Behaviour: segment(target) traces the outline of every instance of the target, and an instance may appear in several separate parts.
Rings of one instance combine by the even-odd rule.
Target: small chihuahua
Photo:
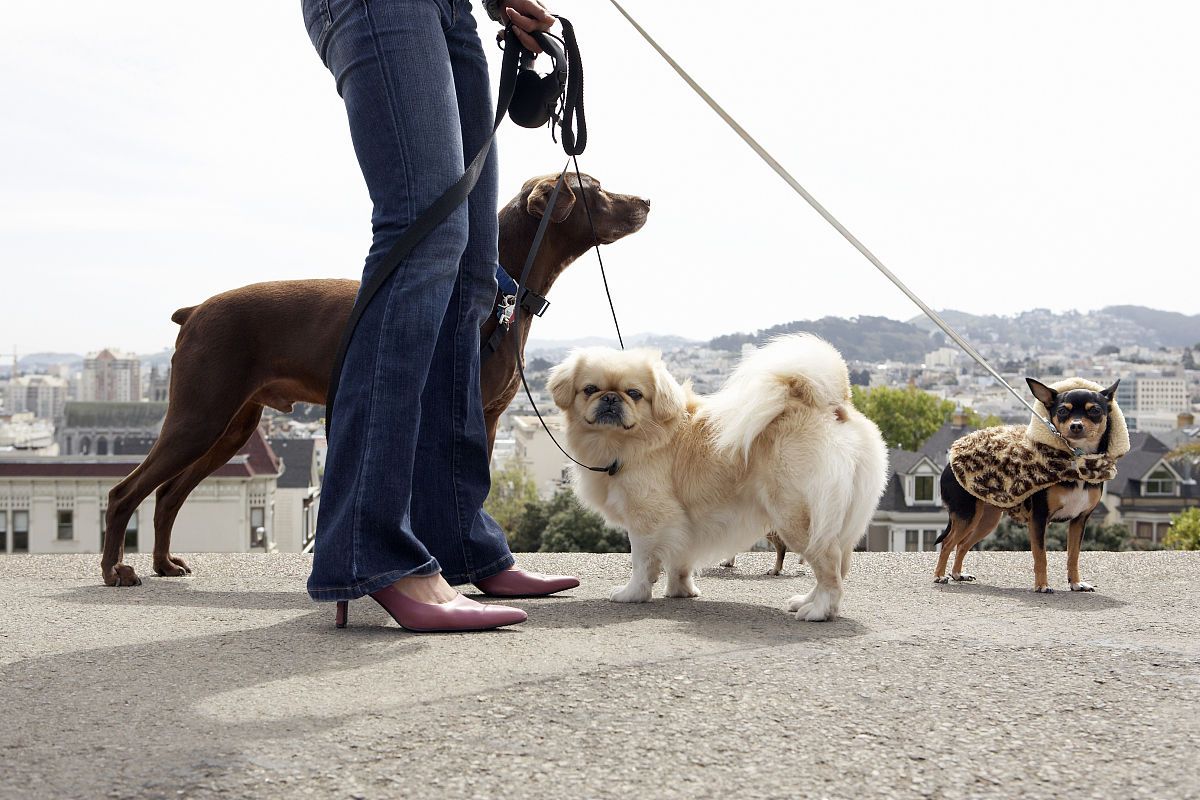
[[[1061,482],[1038,491],[1025,501],[1024,508],[1004,509],[979,499],[967,492],[959,483],[948,463],[941,476],[942,498],[949,512],[949,524],[937,541],[942,544],[935,572],[935,583],[947,583],[951,577],[956,581],[974,581],[974,576],[961,572],[965,554],[993,531],[1006,511],[1027,511],[1034,564],[1035,592],[1050,593],[1047,575],[1045,543],[1046,525],[1052,521],[1068,521],[1068,582],[1072,591],[1094,592],[1093,587],[1080,579],[1078,563],[1081,542],[1088,519],[1099,502],[1104,484],[1079,481]],[[1026,378],[1032,393],[1047,409],[1052,424],[1071,446],[1086,455],[1108,452],[1110,411],[1119,381],[1100,391],[1077,389],[1059,392],[1032,378]],[[951,549],[956,550],[954,568],[949,577],[944,574]]]

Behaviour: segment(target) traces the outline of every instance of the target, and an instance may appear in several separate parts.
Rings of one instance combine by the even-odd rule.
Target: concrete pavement
[[[369,600],[351,604],[351,628],[335,630],[332,605],[314,605],[302,591],[310,559],[297,555],[196,555],[190,579],[149,578],[149,555],[131,556],[146,584],[120,590],[99,585],[97,557],[0,555],[0,797],[339,798],[1072,797],[1200,798],[1200,553],[1083,553],[1083,577],[1097,586],[1096,594],[1034,594],[1028,553],[976,553],[967,566],[981,578],[976,585],[932,586],[933,553],[858,555],[838,622],[800,623],[780,609],[785,598],[812,585],[811,574],[789,555],[784,577],[764,576],[773,555],[742,554],[734,571],[712,569],[698,581],[703,597],[623,607],[603,599],[628,573],[628,555],[521,555],[527,568],[579,574],[584,585],[564,597],[518,601],[531,620],[510,630],[462,635],[417,635],[401,631]],[[1065,590],[1063,553],[1050,554],[1054,586]]]

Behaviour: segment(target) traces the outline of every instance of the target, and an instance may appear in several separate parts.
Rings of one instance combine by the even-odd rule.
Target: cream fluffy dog
[[[811,335],[784,336],[745,357],[720,392],[703,398],[675,380],[654,350],[578,349],[551,372],[548,385],[555,402],[566,413],[568,442],[573,456],[592,466],[619,465],[615,475],[575,469],[576,490],[583,502],[629,533],[634,571],[627,585],[612,592],[611,599],[618,602],[648,602],[661,570],[666,569],[666,597],[698,597],[692,570],[751,544],[772,528],[811,565],[818,584],[809,594],[792,597],[786,607],[805,620],[825,620],[836,616],[854,545],[862,537],[886,483],[887,450],[878,428],[851,405],[847,365],[833,346]]]

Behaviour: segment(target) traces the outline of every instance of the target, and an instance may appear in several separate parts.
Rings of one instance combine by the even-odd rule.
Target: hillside
[[[878,362],[890,360],[920,362],[929,351],[941,346],[946,338],[940,331],[928,332],[913,324],[881,317],[862,316],[855,318],[826,317],[816,321],[795,321],[760,330],[752,334],[738,333],[716,337],[708,343],[711,348],[737,351],[746,343],[760,345],[778,335],[801,332],[813,333],[824,338],[840,350],[847,360],[855,361]]]

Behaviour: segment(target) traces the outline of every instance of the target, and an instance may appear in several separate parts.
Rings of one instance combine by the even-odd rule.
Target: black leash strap
[[[448,217],[451,212],[465,201],[477,182],[499,127],[511,102],[516,81],[520,45],[513,31],[507,30],[505,37],[505,47],[493,130],[461,177],[450,187],[416,220],[409,226],[388,252],[369,280],[361,286],[354,307],[343,331],[326,397],[326,438],[330,433],[336,396],[346,354],[357,324],[371,301],[402,261],[429,233]]]
[[[584,152],[587,144],[587,129],[583,103],[583,74],[581,57],[573,26],[568,19],[556,16],[562,26],[568,65],[568,80],[562,112],[561,131],[563,148],[567,155],[574,157]],[[572,126],[577,123],[578,127],[578,136],[574,131]]]

